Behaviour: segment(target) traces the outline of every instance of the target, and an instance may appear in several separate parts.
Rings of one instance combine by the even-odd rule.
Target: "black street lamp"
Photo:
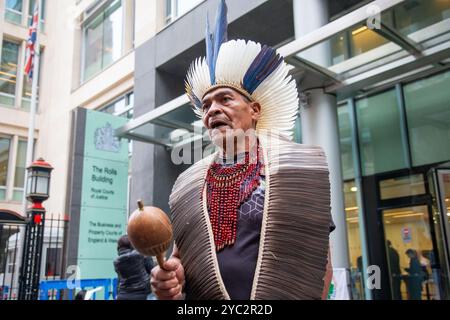
[[[53,167],[41,158],[34,162],[27,168],[28,174],[26,188],[26,197],[28,201],[32,202],[32,206],[27,209],[28,222],[26,226],[22,263],[20,272],[19,295],[19,300],[37,300],[39,295],[39,290],[40,270],[44,235],[45,213],[45,209],[41,203],[49,198],[49,190],[51,174]]]
[[[29,201],[33,203],[33,205],[41,206],[42,202],[48,199],[49,197],[50,178],[53,167],[41,158],[40,158],[27,168],[28,173],[27,184],[26,196]]]

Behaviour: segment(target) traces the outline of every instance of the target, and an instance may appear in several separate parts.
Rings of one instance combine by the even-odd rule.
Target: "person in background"
[[[410,259],[409,268],[405,268],[405,271],[409,273],[407,284],[409,296],[409,300],[421,300],[422,296],[422,281],[424,280],[424,276],[420,262],[417,254],[417,250],[409,249],[405,253]]]
[[[127,234],[119,238],[117,249],[119,255],[114,262],[114,266],[115,270],[118,275],[118,289],[117,300],[144,300],[151,299],[150,274],[153,267],[153,262],[151,257],[145,257],[136,251],[129,240]]]
[[[387,248],[389,260],[389,265],[391,276],[392,281],[393,299],[396,300],[402,300],[401,291],[400,289],[401,285],[401,277],[400,258],[398,252],[392,245],[391,241],[387,239],[386,244],[387,242]]]

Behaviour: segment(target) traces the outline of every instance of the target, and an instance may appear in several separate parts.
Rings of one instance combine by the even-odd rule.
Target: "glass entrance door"
[[[434,168],[428,175],[430,189],[433,199],[433,203],[432,207],[433,211],[433,218],[435,225],[437,243],[442,270],[441,269],[442,276],[443,290],[442,294],[445,299],[450,299],[450,168]]]
[[[395,300],[436,300],[441,299],[440,289],[441,281],[439,264],[436,255],[437,251],[434,245],[430,216],[430,207],[426,205],[418,205],[385,210],[382,211],[387,259],[388,263],[392,297]]]

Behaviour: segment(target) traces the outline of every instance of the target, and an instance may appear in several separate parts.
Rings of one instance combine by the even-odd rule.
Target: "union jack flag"
[[[28,76],[31,81],[33,74],[34,68],[35,50],[35,46],[37,38],[37,32],[39,20],[39,1],[36,1],[32,20],[31,24],[29,28],[29,33],[27,43],[27,58],[25,66],[25,72]]]

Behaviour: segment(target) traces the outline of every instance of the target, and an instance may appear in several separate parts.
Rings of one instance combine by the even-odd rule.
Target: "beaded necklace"
[[[225,166],[222,164],[214,162],[208,171],[205,183],[207,184],[207,204],[217,252],[221,250],[226,246],[230,246],[235,243],[237,234],[237,213],[241,204],[247,200],[258,186],[260,182],[260,172],[263,166],[260,160],[260,149],[258,145],[256,155],[256,159],[250,157],[250,153],[245,153],[244,161],[237,162],[230,166]]]

